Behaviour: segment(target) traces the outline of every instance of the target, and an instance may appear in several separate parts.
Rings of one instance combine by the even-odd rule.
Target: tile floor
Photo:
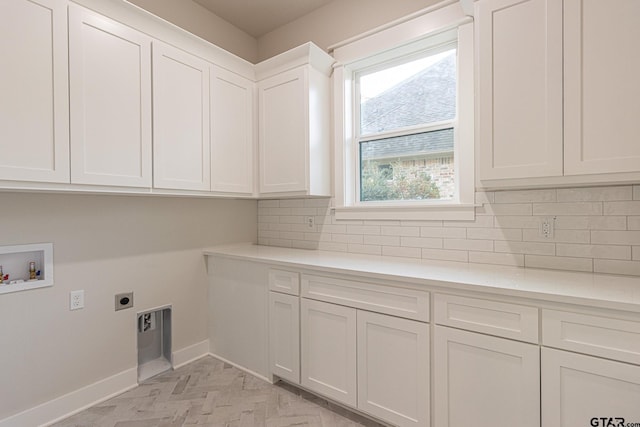
[[[174,371],[165,372],[142,383],[138,387],[88,409],[53,425],[55,427],[170,427],[195,426],[218,427],[282,427],[287,426],[306,427],[343,427],[358,426],[377,427],[381,425],[347,411],[331,403],[283,383],[271,385],[212,357],[207,356]]]

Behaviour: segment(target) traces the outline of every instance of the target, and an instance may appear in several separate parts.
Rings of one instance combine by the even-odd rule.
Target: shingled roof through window
[[[403,127],[447,120],[456,116],[456,81],[455,68],[456,54],[451,54],[418,73],[376,96],[362,103],[362,134],[376,133]],[[453,152],[453,128],[443,130],[378,140],[361,144],[362,159],[366,159],[399,157],[413,153],[418,154]]]

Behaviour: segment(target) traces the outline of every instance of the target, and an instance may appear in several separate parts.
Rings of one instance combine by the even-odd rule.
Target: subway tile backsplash
[[[332,213],[330,199],[300,199],[262,200],[258,202],[258,244],[389,256],[530,267],[537,268],[608,273],[640,276],[640,185],[623,186],[502,191],[476,193],[476,217],[474,221],[337,221]],[[552,238],[543,238],[539,231],[542,218],[553,218],[554,233]],[[311,230],[305,222],[306,216],[314,216],[315,227]]]

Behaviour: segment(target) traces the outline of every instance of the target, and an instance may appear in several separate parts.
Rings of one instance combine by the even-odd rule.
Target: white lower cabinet
[[[565,351],[546,348],[542,348],[542,427],[614,426],[640,425],[640,366],[633,365]]]
[[[297,384],[300,384],[300,354],[299,345],[300,329],[299,318],[300,310],[299,303],[300,299],[296,296],[275,292],[269,292],[269,346],[271,374],[287,380]]]
[[[436,325],[434,340],[434,405],[435,425],[439,427],[450,427],[481,426],[492,427],[503,426],[536,427],[540,426],[540,347],[535,345]]]
[[[407,426],[427,426],[429,422],[429,328],[428,324],[381,314],[357,310],[357,355],[358,377],[358,408],[376,417],[402,427]]]
[[[356,394],[356,309],[307,299],[301,299],[301,384],[309,389],[342,403],[355,407],[357,403]]]
[[[343,404],[356,408],[379,419],[397,426],[428,426],[430,417],[429,380],[429,326],[425,323],[314,300],[301,298],[301,384],[309,389]]]

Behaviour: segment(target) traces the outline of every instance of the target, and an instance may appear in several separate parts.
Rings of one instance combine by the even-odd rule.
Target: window
[[[454,162],[454,130],[457,111],[456,107],[457,91],[457,45],[448,45],[434,50],[421,53],[415,57],[356,72],[354,77],[357,101],[355,123],[359,123],[356,135],[356,144],[358,152],[358,198],[359,202],[410,200],[453,200],[456,192]],[[443,158],[450,161],[442,162]]]
[[[334,80],[336,87],[335,107],[337,132],[336,139],[336,219],[474,219],[473,90],[473,23],[454,5],[450,5],[335,48],[333,53],[339,64],[335,67]],[[454,19],[443,27],[443,12]]]

